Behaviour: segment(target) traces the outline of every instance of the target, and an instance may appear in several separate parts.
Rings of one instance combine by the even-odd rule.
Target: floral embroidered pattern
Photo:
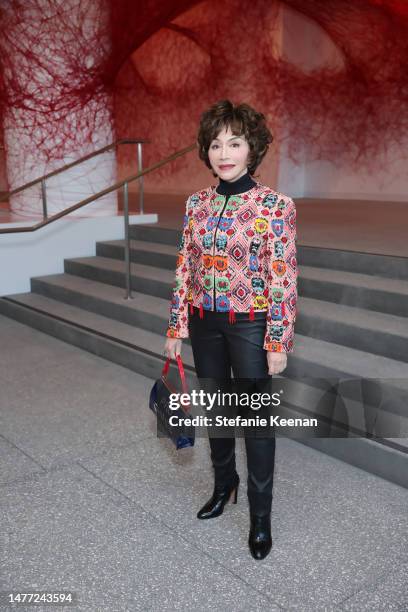
[[[215,186],[192,194],[187,200],[177,261],[167,332],[167,337],[182,338],[188,337],[188,304],[202,310],[213,310],[230,313],[230,322],[234,323],[234,313],[247,313],[250,319],[256,311],[267,311],[264,350],[276,352],[292,352],[296,315],[298,270],[296,256],[296,211],[294,202],[291,198],[257,182],[255,187],[239,195],[225,196],[217,194]]]

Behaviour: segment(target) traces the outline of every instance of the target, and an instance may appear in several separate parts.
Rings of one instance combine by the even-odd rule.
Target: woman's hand
[[[175,359],[176,355],[180,355],[181,351],[182,343],[182,339],[174,338],[166,338],[165,346],[164,349],[164,353],[168,358]]]
[[[286,352],[279,352],[267,351],[268,373],[270,375],[274,374],[278,374],[284,370],[287,364],[287,356]]]

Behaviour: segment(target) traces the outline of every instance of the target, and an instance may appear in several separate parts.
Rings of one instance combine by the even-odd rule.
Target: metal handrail
[[[130,258],[129,216],[128,187],[129,183],[139,179],[145,175],[183,155],[197,148],[197,142],[184,148],[143,170],[140,170],[137,174],[131,175],[121,180],[91,196],[49,217],[44,216],[43,221],[30,226],[7,228],[0,228],[0,234],[8,234],[15,233],[32,232],[42,228],[78,209],[96,200],[105,195],[123,187],[124,197],[124,217],[125,239],[125,263],[126,285],[126,294],[125,299],[131,299]]]
[[[10,191],[0,193],[3,201],[8,197],[44,181],[79,164],[105,152],[122,144],[138,144],[139,147],[143,143],[149,143],[150,141],[146,139],[119,139],[110,144],[105,146],[90,153],[53,171],[26,183],[25,184]]]

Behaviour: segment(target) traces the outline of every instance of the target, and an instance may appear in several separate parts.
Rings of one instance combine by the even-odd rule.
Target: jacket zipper
[[[216,235],[220,221],[226,207],[230,195],[228,195],[227,194],[225,203],[221,212],[219,216],[217,224],[214,232],[213,251],[213,260],[215,256]],[[215,279],[215,265],[213,265],[213,309],[211,310],[215,311],[216,309],[216,300]]]

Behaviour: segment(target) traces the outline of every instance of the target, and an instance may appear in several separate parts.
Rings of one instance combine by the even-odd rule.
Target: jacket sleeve
[[[273,352],[293,352],[294,334],[294,326],[296,319],[298,293],[297,288],[298,273],[296,243],[297,238],[296,229],[296,206],[291,198],[281,199],[271,214],[267,250],[269,267],[267,278],[268,311],[266,331],[264,341],[264,349]]]
[[[172,289],[172,296],[170,304],[170,313],[166,335],[167,337],[176,338],[185,338],[189,336],[188,325],[188,301],[190,298],[191,274],[190,258],[192,217],[192,211],[190,208],[190,196],[187,200],[186,205],[186,209],[183,221],[183,228],[179,246],[176,267],[175,277]]]

